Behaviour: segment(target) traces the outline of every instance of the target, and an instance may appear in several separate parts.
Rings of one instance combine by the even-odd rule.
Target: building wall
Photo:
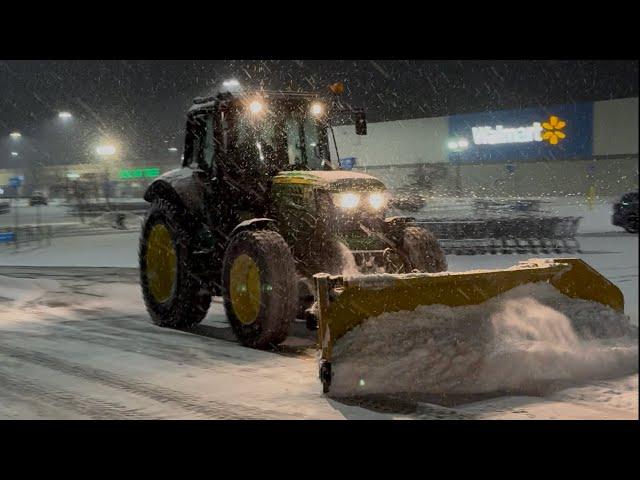
[[[594,102],[594,156],[607,155],[638,154],[638,98],[619,99],[608,101]]]
[[[356,136],[353,124],[334,128],[341,157],[354,156],[358,158],[359,165],[363,167],[368,166],[395,165],[446,162],[448,153],[446,140],[448,136],[448,122],[447,117],[439,117],[375,123],[369,123],[367,136]]]
[[[420,163],[439,163],[445,171],[439,178],[431,192],[435,195],[470,195],[487,196],[518,195],[527,196],[586,195],[593,186],[597,195],[616,196],[638,187],[638,97],[593,103],[592,130],[587,136],[594,142],[589,154],[573,158],[563,159],[553,155],[546,155],[544,159],[501,158],[494,162],[466,162],[459,166],[450,161],[447,145],[449,134],[449,117],[392,122],[369,123],[367,136],[357,137],[352,125],[336,128],[336,136],[341,156],[358,156],[358,169],[378,176],[392,189],[410,184],[412,175]],[[501,118],[501,112],[496,112],[496,118]]]

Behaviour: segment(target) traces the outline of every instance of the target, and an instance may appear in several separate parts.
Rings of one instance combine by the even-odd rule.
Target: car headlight
[[[387,199],[385,193],[381,192],[376,192],[369,194],[368,198],[369,204],[373,209],[378,210],[382,209],[386,204]]]
[[[341,208],[348,209],[352,209],[357,207],[360,202],[360,195],[356,193],[343,193],[334,195],[333,201],[335,205]]]

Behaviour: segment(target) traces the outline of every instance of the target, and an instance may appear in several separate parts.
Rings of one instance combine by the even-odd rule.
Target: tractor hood
[[[370,175],[355,172],[340,170],[328,170],[326,171],[289,171],[281,172],[274,177],[274,183],[279,184],[301,184],[310,185],[326,189],[332,191],[357,190],[385,190],[385,185],[380,180]]]

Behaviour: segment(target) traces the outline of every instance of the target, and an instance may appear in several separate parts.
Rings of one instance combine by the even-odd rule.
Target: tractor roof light
[[[313,116],[318,117],[322,115],[324,111],[324,108],[321,102],[315,102],[311,104],[310,111]]]
[[[257,115],[261,113],[264,109],[264,103],[258,100],[253,100],[249,105],[249,110],[253,115]]]
[[[224,81],[223,80],[222,85],[218,90],[222,93],[226,92],[234,94],[240,93],[242,91],[242,87],[237,79],[228,79]]]

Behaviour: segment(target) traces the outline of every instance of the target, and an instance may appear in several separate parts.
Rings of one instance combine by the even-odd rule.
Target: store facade
[[[553,196],[595,194],[603,196],[615,196],[638,187],[638,97],[598,102],[587,102],[494,112],[486,112],[433,118],[371,123],[367,137],[356,137],[351,127],[338,127],[337,142],[341,156],[354,156],[358,158],[357,169],[369,171],[382,178],[392,187],[401,187],[411,182],[416,170],[425,169],[436,173],[431,189],[433,195],[492,196]]]

